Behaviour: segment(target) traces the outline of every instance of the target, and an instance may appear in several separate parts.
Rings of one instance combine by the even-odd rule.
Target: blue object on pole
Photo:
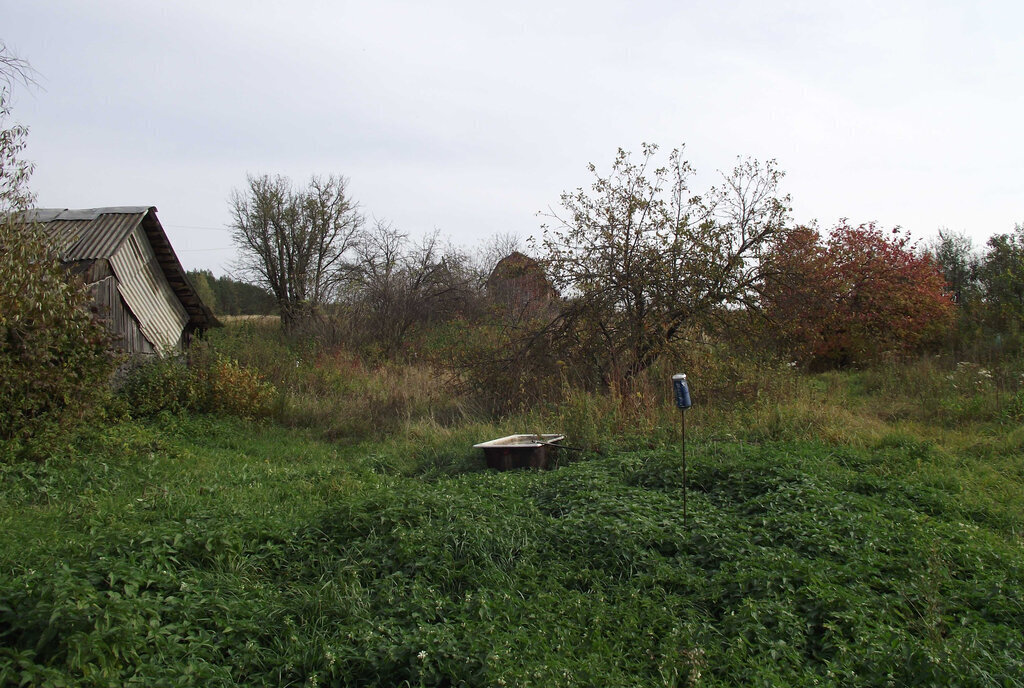
[[[691,407],[692,403],[689,389],[685,374],[677,374],[672,377],[674,392],[676,406],[681,410],[685,410]]]

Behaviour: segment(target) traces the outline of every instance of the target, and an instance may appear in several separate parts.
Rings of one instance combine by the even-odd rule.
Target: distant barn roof
[[[207,305],[203,303],[188,279],[156,215],[156,206],[122,206],[85,209],[38,209],[27,211],[23,216],[26,221],[45,224],[52,237],[57,241],[62,261],[68,262],[104,260],[113,256],[128,236],[140,223],[152,247],[158,262],[174,292],[185,308],[193,325],[202,329],[220,324]]]
[[[517,251],[514,251],[497,262],[490,275],[489,280],[508,279],[518,279],[526,277],[547,281],[543,268],[537,260]]]
[[[548,305],[557,295],[540,262],[516,250],[498,261],[487,280],[486,285],[489,296],[496,301],[506,306],[525,311],[535,311]]]

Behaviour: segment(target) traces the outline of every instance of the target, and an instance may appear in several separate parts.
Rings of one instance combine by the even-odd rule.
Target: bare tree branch
[[[288,332],[317,314],[322,306],[333,296],[346,276],[345,258],[362,240],[363,217],[358,211],[358,205],[347,196],[347,179],[341,176],[312,177],[306,189],[295,189],[287,177],[247,176],[247,189],[233,191],[229,199],[233,219],[232,230],[241,255],[237,266],[241,272],[267,288],[274,296],[279,306],[284,327]]]
[[[0,84],[6,90],[12,89],[15,84],[20,83],[26,86],[39,86],[36,77],[36,72],[27,61],[16,56],[4,43],[0,40]]]

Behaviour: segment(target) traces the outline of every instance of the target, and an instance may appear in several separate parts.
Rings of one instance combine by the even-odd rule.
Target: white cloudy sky
[[[637,151],[644,140],[670,148],[684,142],[701,190],[740,155],[779,160],[797,221],[831,226],[840,217],[902,226],[923,238],[943,227],[966,232],[979,242],[1024,220],[1024,2],[804,1],[468,2],[50,1],[0,0],[0,40],[36,68],[41,89],[17,91],[14,117],[31,128],[28,155],[38,165],[32,182],[41,207],[81,207],[153,204],[187,268],[231,269],[228,196],[251,173],[283,173],[300,181],[315,173],[343,173],[367,215],[385,218],[414,235],[438,228],[457,243],[470,246],[495,233],[532,234],[540,225],[536,212],[556,203],[561,191],[590,183],[586,163],[607,169],[618,146]]]

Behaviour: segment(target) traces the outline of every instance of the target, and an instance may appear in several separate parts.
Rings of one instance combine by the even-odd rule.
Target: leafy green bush
[[[256,372],[223,355],[211,353],[200,348],[190,365],[182,358],[153,359],[138,364],[125,375],[119,390],[132,416],[140,418],[156,415],[161,412],[182,413],[187,411],[231,415],[248,418],[257,418],[270,415],[277,391]]]
[[[196,378],[183,358],[171,357],[166,359],[155,358],[138,362],[125,373],[118,390],[131,415],[139,418],[152,416],[162,411],[173,413],[180,413],[197,408],[200,395]]]
[[[0,91],[0,446],[0,457],[20,455],[43,459],[52,443],[100,407],[114,362],[108,351],[108,333],[87,309],[88,295],[82,282],[67,275],[59,260],[56,247],[40,225],[22,222],[22,215],[32,200],[25,187],[31,167],[19,159],[27,129],[7,125],[8,108]]]

